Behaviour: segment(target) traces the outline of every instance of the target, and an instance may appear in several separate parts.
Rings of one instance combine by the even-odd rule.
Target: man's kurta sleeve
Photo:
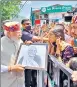
[[[8,66],[2,65],[1,66],[1,73],[4,72],[8,72]]]

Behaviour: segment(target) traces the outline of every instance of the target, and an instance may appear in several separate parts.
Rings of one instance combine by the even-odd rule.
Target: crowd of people
[[[21,25],[19,22],[10,21],[6,21],[2,26],[4,31],[4,35],[2,35],[1,42],[1,74],[1,87],[30,87],[30,84],[32,87],[36,87],[36,80],[35,76],[37,72],[36,71],[36,70],[25,69],[24,66],[16,64],[15,65],[16,57],[17,53],[21,43],[30,44],[37,42],[46,43],[48,43],[48,51],[50,55],[54,55],[59,61],[64,63],[65,65],[73,70],[74,70],[72,77],[73,81],[77,81],[77,49],[77,22],[76,22],[73,20],[69,25],[64,23],[65,22],[59,23],[60,22],[55,23],[51,23],[50,25],[44,23],[44,25],[40,26],[39,25],[35,25],[33,29],[31,29],[31,23],[29,19],[24,19],[21,21]],[[32,79],[32,84],[31,81],[31,77]],[[40,32],[39,30],[40,27]],[[21,26],[22,24],[22,28]],[[25,84],[24,82],[25,80]]]

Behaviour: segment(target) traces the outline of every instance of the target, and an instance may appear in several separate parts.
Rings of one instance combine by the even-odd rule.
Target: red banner
[[[35,19],[35,24],[40,24],[40,20],[38,18],[36,21]]]

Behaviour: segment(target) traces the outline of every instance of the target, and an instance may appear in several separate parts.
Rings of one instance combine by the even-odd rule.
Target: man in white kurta
[[[4,27],[3,27],[6,32],[5,36],[2,37],[1,40],[1,72],[2,70],[3,69],[4,69],[3,72],[2,72],[1,73],[1,87],[25,87],[24,84],[24,75],[23,70],[24,72],[24,67],[21,65],[16,65],[14,64],[16,59],[17,52],[19,48],[21,42],[20,38],[21,34],[20,26],[19,23],[15,22],[7,22],[9,23],[5,23]]]

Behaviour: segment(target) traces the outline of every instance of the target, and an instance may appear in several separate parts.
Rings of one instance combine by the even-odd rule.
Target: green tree
[[[16,15],[19,11],[20,10],[19,6],[21,2],[21,0],[0,0],[0,11],[1,15],[0,13],[1,17],[1,21],[10,19],[11,18],[15,16],[16,16]]]

